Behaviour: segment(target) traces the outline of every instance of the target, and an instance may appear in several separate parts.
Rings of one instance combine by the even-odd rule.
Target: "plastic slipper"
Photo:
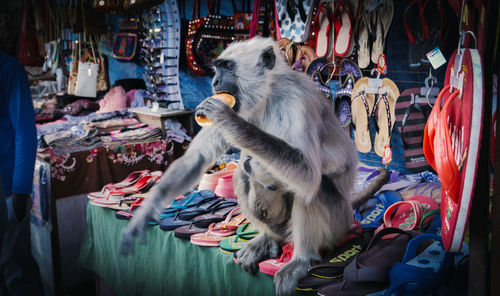
[[[423,221],[425,214],[430,211],[439,209],[439,206],[436,201],[429,197],[425,196],[413,196],[413,197],[405,201],[395,203],[388,208],[384,214],[384,223],[380,226],[378,230],[385,227],[393,227],[405,230],[415,230],[419,228],[421,224],[426,225],[432,221],[432,217],[425,217],[426,221]]]
[[[386,0],[380,3],[376,10],[371,14],[375,19],[376,27],[375,38],[372,45],[371,57],[371,61],[375,64],[379,63],[379,58],[383,53],[385,42],[386,37],[393,18],[394,12],[394,5],[392,0]]]
[[[241,213],[236,203],[231,204],[227,202],[225,205],[221,204],[219,208],[215,209],[210,213],[200,215],[194,218],[193,221],[194,224],[199,227],[208,227],[212,223],[217,223],[222,221],[226,219],[229,215],[233,214],[237,215]]]
[[[375,101],[374,95],[366,93],[366,90],[369,86],[369,77],[362,77],[354,85],[351,98],[352,122],[354,133],[355,143],[359,152],[364,153],[369,153],[372,147],[369,127],[369,118],[372,112],[373,105]]]
[[[378,96],[373,113],[377,120],[377,126],[378,128],[375,136],[374,145],[374,151],[378,156],[383,157],[386,152],[386,148],[390,147],[390,143],[393,127],[395,123],[395,105],[399,95],[399,89],[393,81],[387,78],[382,79],[382,84],[379,88],[378,92]]]
[[[473,49],[462,49],[463,55],[461,67],[457,64],[456,51],[450,59],[445,79],[445,85],[450,84],[450,73],[452,68],[462,69],[464,77],[464,83],[460,103],[450,104],[443,107],[443,114],[439,121],[434,141],[436,168],[443,187],[442,192],[441,204],[442,232],[444,248],[449,251],[457,251],[461,248],[473,195],[479,158],[479,153],[482,133],[484,89],[483,84],[482,60],[478,51]],[[453,175],[454,170],[459,175]]]
[[[86,194],[89,199],[101,198],[105,198],[107,193],[112,190],[121,189],[127,187],[128,187],[134,184],[145,175],[149,174],[149,170],[140,170],[142,171],[137,171],[133,172],[126,177],[125,179],[120,182],[116,183],[111,183],[103,186],[102,190],[98,192],[93,192]]]
[[[195,234],[199,233],[203,233],[207,231],[207,228],[203,228],[197,227],[192,223],[188,225],[179,227],[174,230],[174,236],[178,238],[186,240],[190,240],[190,237]]]
[[[384,295],[388,296],[394,293],[398,295],[429,295],[433,293],[437,290],[447,277],[447,273],[453,268],[453,254],[446,252],[443,248],[441,239],[438,235],[432,234],[424,234],[410,240],[405,254],[401,262],[394,265],[389,274],[391,283]],[[417,249],[424,243],[428,243],[432,242],[424,251],[417,255]]]
[[[241,225],[249,223],[246,219],[243,214],[238,214],[239,210],[239,208],[235,208],[228,214],[225,220],[218,223],[216,223],[214,228],[217,233],[225,234],[223,235],[225,236],[235,234],[237,230]]]
[[[404,200],[408,200],[410,198],[416,195],[421,195],[430,197],[436,200],[440,199],[441,195],[441,183],[439,182],[422,182],[420,183],[419,183],[415,186],[410,187],[401,191],[401,194]]]
[[[159,180],[163,172],[159,171],[155,171],[141,177],[137,182],[130,186],[119,189],[115,189],[109,190],[106,194],[104,198],[96,198],[92,199],[92,204],[103,206],[113,204],[118,204],[121,200],[124,197],[149,191],[154,184]]]
[[[293,253],[293,243],[289,243],[282,246],[282,253],[280,257],[279,258],[275,258],[269,259],[263,261],[258,264],[260,271],[260,272],[273,276],[286,264],[292,259]]]
[[[245,224],[241,226],[237,229],[236,235],[228,237],[221,241],[219,245],[222,252],[233,254],[242,248],[248,241],[252,239],[258,234],[258,230],[253,226],[249,223],[250,224]]]
[[[178,216],[179,212],[173,216],[165,217],[160,220],[160,229],[165,231],[169,231],[174,230],[179,227],[191,224],[191,222],[189,221],[180,220]]]
[[[181,210],[185,210],[191,208],[210,202],[216,202],[217,198],[214,192],[209,190],[202,190],[200,191],[196,191],[189,194],[182,199],[177,201],[167,208],[163,210],[160,216],[162,218],[175,216],[175,214]]]
[[[424,54],[423,49],[423,44],[424,40],[429,39],[429,33],[427,24],[425,19],[423,16],[423,0],[412,0],[405,10],[404,17],[404,25],[405,29],[409,42],[409,63],[410,69],[419,69],[422,65],[422,58]]]
[[[304,45],[297,45],[296,56],[296,58],[294,64],[292,65],[292,69],[301,72],[305,72],[308,67],[312,61],[316,59],[317,57],[314,51],[311,47]]]
[[[328,3],[323,2],[319,4],[318,10],[316,16],[316,27],[314,30],[316,37],[316,45],[315,50],[316,56],[321,57],[328,56],[330,47],[330,34],[331,26],[330,22],[331,18],[331,14],[328,8]]]
[[[219,246],[220,241],[224,239],[225,239],[226,236],[222,235],[221,233],[217,233],[213,232],[214,227],[215,223],[214,223],[209,226],[209,227],[207,231],[203,233],[199,233],[191,235],[190,240],[192,244],[203,246]]]
[[[344,277],[341,283],[337,282],[320,287],[317,294],[324,295],[363,295],[384,290],[389,285],[389,272],[392,266],[403,259],[408,243],[411,239],[421,234],[415,231],[405,231],[395,228],[385,228],[375,235],[370,242],[366,250],[358,256],[345,267],[344,272]],[[382,239],[389,234],[391,238]]]
[[[353,84],[357,82],[359,79],[363,77],[362,71],[361,70],[359,66],[354,62],[348,59],[343,59],[341,62],[340,66],[339,75],[342,83],[345,84],[346,81],[350,74],[354,78],[353,80]]]
[[[396,102],[395,111],[396,121],[400,122],[398,128],[403,144],[406,168],[412,172],[417,173],[432,169],[425,157],[422,144],[423,140],[425,127],[428,117],[433,109],[426,103],[417,103],[415,99],[418,95],[412,94],[407,96],[400,96]]]
[[[352,18],[349,9],[340,1],[338,5],[335,8],[333,19],[334,19],[335,37],[334,50],[335,56],[342,57],[346,55],[350,49],[352,36]]]
[[[364,231],[367,230],[371,230],[379,227],[382,223],[384,214],[387,208],[393,204],[402,200],[400,193],[396,191],[385,191],[380,194],[376,195],[370,199],[362,206],[358,209],[355,209],[355,219],[360,221]]]
[[[362,70],[368,67],[370,63],[369,33],[367,17],[368,19],[369,14],[362,12],[359,19],[357,26],[358,46],[358,65]]]
[[[423,49],[423,53],[422,60],[423,63],[430,64],[429,60],[427,58],[426,54],[432,50],[437,47],[441,47],[441,43],[443,38],[445,11],[443,4],[439,3],[442,1],[434,0],[426,0],[423,4],[423,16],[425,19],[428,26],[429,34],[429,39],[424,40],[422,45]]]
[[[189,221],[201,215],[209,213],[213,213],[222,209],[228,208],[229,207],[233,207],[237,206],[237,202],[233,200],[227,200],[223,198],[219,198],[200,204],[199,205],[188,209],[182,210],[179,213],[179,219]],[[219,220],[214,222],[218,222],[224,219]],[[227,210],[226,213],[227,214],[230,210]],[[208,227],[209,223],[204,227]]]

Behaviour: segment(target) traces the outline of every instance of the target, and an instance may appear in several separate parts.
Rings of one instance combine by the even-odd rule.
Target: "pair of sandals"
[[[358,66],[363,69],[368,67],[370,64],[370,60],[373,64],[377,65],[384,49],[386,36],[393,19],[394,11],[394,5],[393,0],[379,1],[376,5],[369,1],[364,1],[357,26],[358,45],[359,49],[358,54]]]
[[[390,145],[392,132],[395,122],[395,104],[399,96],[399,89],[393,81],[387,78],[382,78],[375,94],[371,89],[371,83],[369,77],[363,77],[357,81],[353,88],[351,101],[352,115],[352,122],[354,130],[355,143],[359,152],[364,153],[370,152],[372,148],[371,136],[369,126],[370,120],[374,121],[376,133],[373,148],[376,154],[381,157],[387,157],[388,152]]]
[[[353,44],[352,40],[353,32],[353,28],[359,4],[355,5],[357,7],[351,7],[341,0],[332,8],[332,2],[326,1],[319,3],[314,20],[314,26],[312,29],[314,33],[316,41],[315,47],[315,51],[318,57],[325,57],[330,60],[334,60],[334,56],[341,57],[350,56],[353,50]]]

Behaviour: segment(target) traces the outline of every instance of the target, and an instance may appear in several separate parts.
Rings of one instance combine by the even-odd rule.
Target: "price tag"
[[[436,47],[436,48],[426,54],[431,64],[434,69],[438,69],[438,68],[446,63],[446,59],[438,47]]]
[[[160,64],[163,64],[164,62],[164,53],[162,52],[160,56]]]
[[[388,165],[392,160],[392,151],[390,147],[390,145],[385,145],[384,148],[384,154],[382,159],[382,163],[385,165]]]

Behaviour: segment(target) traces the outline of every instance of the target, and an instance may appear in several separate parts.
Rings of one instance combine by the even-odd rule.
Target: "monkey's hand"
[[[157,204],[160,199],[159,199],[152,196],[145,200],[143,205],[137,210],[127,226],[122,232],[121,236],[120,249],[120,255],[127,255],[132,253],[134,245],[135,236],[139,236],[140,240],[138,241],[142,244],[146,244],[146,228],[151,221],[155,221],[159,223],[160,217],[160,209],[161,207]]]
[[[196,116],[205,116],[209,119],[215,124],[220,124],[232,114],[235,114],[234,110],[228,105],[224,102],[218,99],[210,97],[203,101],[197,106],[196,111]]]

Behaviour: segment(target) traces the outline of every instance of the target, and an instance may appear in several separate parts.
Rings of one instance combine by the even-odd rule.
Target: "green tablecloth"
[[[210,295],[274,295],[273,277],[262,273],[251,275],[234,263],[232,255],[220,252],[219,248],[198,246],[174,237],[173,232],[162,231],[158,226],[151,226],[147,231],[147,242],[144,246],[136,242],[133,254],[125,257],[119,255],[119,239],[121,230],[126,226],[127,221],[115,219],[114,211],[108,209],[87,205],[87,228],[80,255],[80,265],[95,272],[110,286],[117,295],[201,295],[205,296]]]

